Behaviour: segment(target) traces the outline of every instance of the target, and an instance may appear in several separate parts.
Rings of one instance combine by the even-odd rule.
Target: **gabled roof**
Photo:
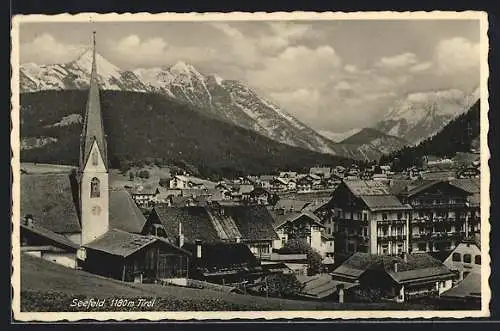
[[[213,226],[206,208],[201,206],[179,207],[170,207],[162,205],[156,205],[154,209],[167,234],[167,237],[174,242],[177,240],[179,225],[179,223],[182,223],[182,231],[185,238],[185,242],[193,242],[198,239],[204,242],[217,242],[221,240]]]
[[[397,283],[404,283],[431,278],[452,277],[453,273],[439,261],[429,255],[424,253],[410,254],[406,254],[406,261],[400,256],[375,255],[357,252],[355,253],[340,266],[332,272],[333,275],[348,278],[355,280],[359,278],[367,269],[384,271]],[[398,263],[397,272],[393,270],[394,263]]]
[[[58,246],[60,245],[68,249],[72,250],[76,250],[80,247],[77,244],[71,241],[64,236],[53,232],[42,227],[34,225],[26,225],[21,223],[21,233],[24,231],[30,232],[44,238],[49,241],[54,243]]]
[[[373,195],[388,195],[392,194],[390,190],[388,185],[380,181],[370,180],[346,180],[344,182],[347,187],[355,196],[359,196],[364,195],[364,196]]]
[[[480,193],[480,179],[478,178],[466,178],[462,179],[455,179],[450,181],[450,184],[470,193]]]
[[[109,218],[110,228],[114,228],[129,232],[140,233],[142,230],[146,221],[144,216],[141,211],[126,190],[109,190]]]
[[[277,203],[274,208],[277,209],[291,210],[295,211],[299,211],[303,210],[306,206],[310,205],[310,201],[301,200],[293,199],[280,199]]]
[[[90,77],[90,84],[83,127],[81,140],[80,163],[80,169],[84,168],[91,152],[94,141],[96,141],[107,170],[108,164],[106,140],[103,124],[101,110],[99,87],[96,60],[95,34],[94,32],[93,47],[93,55],[91,72]]]
[[[77,198],[78,186],[75,176],[66,174],[38,174],[34,175],[21,175],[20,183],[21,217],[31,214],[33,216],[34,224],[56,233],[79,233],[81,230],[77,208]]]
[[[273,218],[265,206],[259,205],[250,205],[246,206],[238,206],[224,207],[224,214],[232,217],[239,231],[242,235],[242,240],[274,240],[279,238],[273,227]]]
[[[428,189],[436,185],[441,184],[443,183],[454,187],[466,193],[471,194],[465,190],[461,187],[454,185],[450,182],[446,180],[429,180],[431,181],[424,180],[426,181],[422,181],[420,185],[411,188],[404,193],[405,195],[410,197],[415,195]]]
[[[394,210],[411,210],[411,206],[406,204],[402,204],[400,200],[396,196],[392,195],[361,195],[360,197],[367,206],[371,211]]]
[[[352,287],[357,285],[354,284],[340,281],[333,280],[331,276],[326,274],[319,274],[321,275],[307,276],[297,276],[298,280],[304,285],[304,287],[299,295],[319,299],[325,298],[337,292],[337,285],[343,285],[345,290]]]
[[[309,219],[312,224],[316,226],[323,227],[325,226],[321,223],[321,219],[310,211],[302,211],[302,212],[295,214],[289,214],[289,217],[288,217],[283,221],[279,224],[275,226],[276,229],[280,228],[284,226],[289,223],[293,223],[300,219],[306,218]]]
[[[91,242],[82,246],[86,248],[103,252],[116,256],[127,257],[147,246],[155,242],[159,241],[168,246],[184,254],[190,254],[189,252],[174,245],[158,237],[152,236],[146,236],[127,232],[116,229],[111,229],[103,235]]]

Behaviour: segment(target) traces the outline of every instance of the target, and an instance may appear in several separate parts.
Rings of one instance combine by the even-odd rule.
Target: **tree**
[[[322,258],[320,254],[309,245],[305,239],[301,238],[295,238],[288,241],[283,247],[303,254],[306,254],[307,258],[308,266],[308,274],[312,275],[316,274],[320,272],[322,268]]]
[[[145,179],[148,179],[150,176],[150,174],[148,170],[141,170],[140,172],[139,170],[138,177]]]
[[[280,198],[277,194],[274,193],[274,194],[268,196],[268,204],[274,207],[278,202],[279,202]]]
[[[170,178],[161,177],[159,181],[159,185],[163,187],[169,187],[170,183]]]
[[[298,281],[294,274],[289,274],[277,273],[268,275],[265,278],[264,284],[261,288],[261,293],[266,294],[273,297],[291,297],[295,296],[300,293],[303,289],[305,285]]]

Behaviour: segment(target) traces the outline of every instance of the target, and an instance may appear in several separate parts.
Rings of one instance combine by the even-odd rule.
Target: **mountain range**
[[[475,102],[479,99],[479,88],[469,93],[456,89],[411,93],[396,102],[393,107],[388,110],[383,119],[374,126],[374,128],[388,135],[395,136],[403,139],[411,145],[417,145],[424,140],[436,134],[446,126],[449,122],[470,109]]]
[[[190,64],[179,62],[167,67],[126,70],[120,69],[97,53],[96,58],[100,86],[104,90],[126,91],[159,94],[165,97],[190,105],[205,116],[224,121],[249,130],[281,143],[314,151],[362,160],[379,158],[382,154],[400,149],[403,141],[396,139],[391,135],[380,133],[374,141],[367,139],[363,141],[358,139],[357,144],[346,144],[335,142],[304,124],[271,101],[257,93],[240,81],[223,79],[215,74],[203,74]],[[63,64],[40,65],[29,63],[20,65],[20,89],[22,93],[49,90],[62,90],[87,89],[89,79],[92,54],[88,49],[73,61]]]

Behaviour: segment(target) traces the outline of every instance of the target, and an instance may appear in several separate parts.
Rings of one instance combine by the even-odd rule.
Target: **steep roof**
[[[57,246],[62,245],[62,246],[71,250],[76,250],[79,246],[75,243],[71,241],[64,236],[53,232],[49,230],[39,226],[35,225],[26,225],[21,223],[21,232],[25,231],[30,232],[37,235],[37,236],[42,237],[51,242],[54,242]]]
[[[141,211],[126,190],[109,190],[109,218],[110,228],[114,228],[129,232],[140,233],[142,230],[146,221],[144,216]]]
[[[94,33],[93,40],[93,55],[91,72],[90,77],[90,84],[82,133],[81,140],[80,163],[80,169],[83,169],[89,157],[94,141],[96,141],[107,170],[108,164],[106,138],[103,125],[101,110],[99,87],[96,60],[95,31]]]
[[[193,242],[197,239],[207,242],[221,241],[220,240],[217,233],[213,226],[206,208],[200,206],[180,207],[170,207],[162,205],[156,205],[154,209],[165,229],[168,238],[174,241],[177,239],[179,223],[182,223],[182,230],[186,242]]]
[[[20,183],[21,217],[31,214],[34,220],[34,224],[56,233],[77,233],[81,232],[77,207],[77,197],[78,187],[76,179],[73,175],[63,174],[45,174],[23,175],[22,173]]]
[[[161,241],[163,244],[168,246],[185,254],[191,254],[187,251],[175,246],[160,238],[152,236],[146,236],[127,232],[116,229],[111,229],[103,235],[91,242],[84,245],[84,247],[117,256],[126,257],[157,241]]]
[[[242,240],[271,240],[279,239],[273,227],[273,218],[265,206],[259,205],[250,205],[246,206],[224,206],[224,213],[232,218],[242,236]]]

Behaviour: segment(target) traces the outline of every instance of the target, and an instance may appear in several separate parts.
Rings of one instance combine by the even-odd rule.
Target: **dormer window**
[[[91,181],[91,185],[90,196],[91,198],[95,198],[100,197],[100,182],[98,178],[94,177]]]

